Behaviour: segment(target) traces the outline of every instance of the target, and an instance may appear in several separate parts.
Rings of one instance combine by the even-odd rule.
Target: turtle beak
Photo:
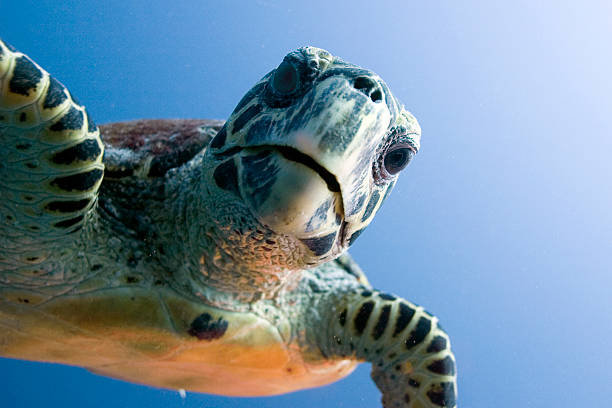
[[[398,114],[398,104],[382,80],[370,71],[353,68],[322,79],[300,98],[300,102],[281,109],[264,109],[256,98],[241,106],[228,128],[227,140],[218,154],[222,155],[240,149],[240,187],[242,195],[260,220],[277,232],[292,234],[303,240],[325,239],[325,246],[317,242],[316,247],[327,247],[329,251],[312,251],[323,256],[338,252],[348,246],[349,239],[357,230],[364,229],[362,217],[373,191],[372,165],[376,158],[377,150],[387,137],[389,128]]]
[[[346,247],[346,241],[361,223],[361,217],[372,191],[372,164],[375,159],[378,146],[383,142],[393,116],[384,100],[387,95],[381,92],[378,77],[367,77],[371,87],[364,92],[360,89],[356,89],[355,84],[360,82],[342,77],[330,77],[321,83],[306,114],[302,118],[303,125],[286,133],[284,143],[291,146],[310,157],[335,178],[342,200],[342,212],[343,226],[340,239],[342,245]],[[373,100],[370,94],[380,92],[379,99]],[[357,78],[367,78],[361,75]]]

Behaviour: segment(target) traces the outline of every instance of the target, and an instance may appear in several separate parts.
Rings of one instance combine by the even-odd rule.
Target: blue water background
[[[596,407],[610,403],[612,383],[612,273],[612,124],[612,23],[612,3],[604,1],[364,1],[145,1],[3,0],[0,4],[0,36],[28,54],[67,85],[99,123],[139,118],[226,118],[242,95],[289,51],[303,45],[315,45],[379,73],[423,126],[423,147],[368,230],[351,249],[375,287],[392,291],[435,312],[452,339],[459,370],[460,407]],[[375,407],[380,396],[369,378],[369,366],[363,365],[350,377],[333,385],[274,398],[246,399],[190,394],[183,400],[177,392],[150,388],[96,376],[78,368],[0,359],[0,407]]]

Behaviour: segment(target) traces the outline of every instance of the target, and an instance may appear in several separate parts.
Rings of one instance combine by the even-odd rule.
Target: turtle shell
[[[163,197],[164,183],[164,176],[170,169],[178,167],[187,162],[200,152],[204,151],[211,140],[223,126],[224,121],[204,119],[147,119],[114,123],[99,126],[105,148],[104,159],[105,171],[98,198],[98,210],[112,218],[119,220],[119,225],[123,225],[144,236],[151,234],[151,224],[146,218],[149,206]]]
[[[114,123],[99,126],[102,138],[107,148],[104,155],[105,173],[105,179],[123,179],[132,177],[143,178],[154,178],[164,176],[168,170],[179,166],[187,162],[206,147],[218,131],[222,128],[225,121],[205,119],[147,119]]]

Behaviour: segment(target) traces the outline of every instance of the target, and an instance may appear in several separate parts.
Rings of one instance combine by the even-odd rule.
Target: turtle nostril
[[[375,91],[370,94],[370,97],[373,102],[378,102],[382,100],[382,91],[381,93],[380,89],[376,89]]]
[[[355,79],[354,83],[354,87],[359,90],[369,95],[369,94],[376,86],[376,84],[371,78],[363,76],[360,76]]]
[[[374,102],[378,102],[382,100],[382,93],[376,81],[369,77],[361,76],[356,78],[353,85],[355,89],[359,90],[367,96]]]

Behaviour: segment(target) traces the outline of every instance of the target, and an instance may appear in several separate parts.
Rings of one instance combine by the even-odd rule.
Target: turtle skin
[[[226,122],[205,120],[140,120],[96,127],[85,109],[66,88],[26,56],[0,41],[0,322],[0,356],[81,366],[100,374],[148,385],[227,395],[272,395],[330,383],[349,374],[358,362],[372,362],[372,377],[381,391],[383,407],[456,407],[456,370],[450,342],[435,317],[421,307],[393,295],[373,289],[361,271],[345,251],[363,231],[393,187],[399,173],[419,147],[420,130],[413,116],[406,112],[377,75],[310,46],[291,53],[244,96]]]

